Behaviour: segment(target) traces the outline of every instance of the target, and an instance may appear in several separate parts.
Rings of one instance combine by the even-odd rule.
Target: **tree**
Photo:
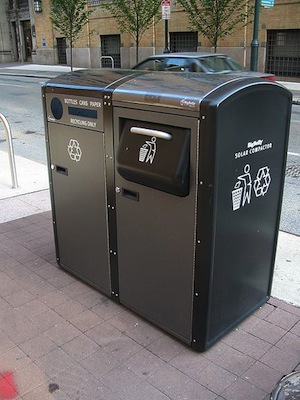
[[[70,58],[71,70],[73,70],[73,50],[74,42],[78,39],[83,28],[88,21],[89,16],[92,11],[86,9],[87,4],[87,0],[51,0],[50,18],[54,27],[63,35],[64,35],[70,44]]]
[[[196,30],[209,40],[216,53],[219,40],[227,36],[236,28],[240,28],[245,26],[251,22],[250,16],[252,16],[254,7],[253,5],[248,5],[248,0],[178,0],[186,12],[191,25]]]
[[[153,22],[157,23],[159,19],[158,13],[161,2],[161,0],[111,0],[102,4],[100,6],[109,11],[116,20],[119,26],[121,33],[129,33],[134,40],[136,47],[136,62],[138,62],[138,54],[140,39]]]

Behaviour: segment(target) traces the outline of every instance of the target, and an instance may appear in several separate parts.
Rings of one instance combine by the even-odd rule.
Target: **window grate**
[[[274,74],[278,76],[300,77],[300,29],[294,29],[292,30],[267,30],[267,42],[266,65],[266,72]]]
[[[121,67],[120,46],[121,48],[120,41],[120,35],[102,35],[100,36],[101,42],[101,56],[109,56],[113,58],[114,62],[114,66],[115,68],[119,68]],[[107,68],[111,68],[112,66],[112,62],[108,59],[102,59],[102,67]]]
[[[184,52],[191,51],[189,52],[197,51],[198,43],[198,33],[196,32],[171,32],[170,35],[170,48],[171,52]]]
[[[66,47],[66,38],[62,37],[63,38],[56,38],[57,44],[58,62],[58,64],[67,64]]]

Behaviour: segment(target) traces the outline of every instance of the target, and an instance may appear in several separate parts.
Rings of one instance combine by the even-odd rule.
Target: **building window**
[[[114,66],[114,68],[119,68],[121,67],[120,46],[121,48],[120,39],[120,35],[102,35],[100,36],[101,44],[101,63],[102,67],[106,68],[110,68]],[[112,60],[109,58],[112,57],[113,59],[113,66],[112,64]]]
[[[15,7],[20,10],[29,9],[29,0],[9,0],[8,3],[8,9],[10,10],[14,10],[15,8]]]
[[[288,30],[267,30],[267,41],[266,64],[266,72],[273,73],[278,76],[287,76],[296,77],[300,76],[300,29],[294,29]]]
[[[58,38],[56,39],[57,43],[58,64],[67,64],[66,47],[66,38],[64,37],[60,38]]]
[[[28,0],[18,0],[17,3],[18,10],[19,9],[28,9],[29,7],[29,5]]]
[[[171,32],[170,35],[170,48],[171,52],[176,52],[197,51],[198,43],[198,33],[196,32]]]

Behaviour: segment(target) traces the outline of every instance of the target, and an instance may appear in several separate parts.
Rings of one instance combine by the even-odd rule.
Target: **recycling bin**
[[[119,288],[120,302],[201,352],[210,346],[266,301],[270,294],[272,280],[284,179],[291,106],[291,93],[277,84],[257,79],[245,79],[238,77],[195,74],[153,73],[140,76],[121,84],[113,93],[116,202]]]
[[[120,71],[108,71],[101,75],[98,70],[91,71],[82,70],[59,76],[47,82],[42,89],[46,132],[46,140],[49,168],[50,190],[53,214],[53,222],[57,261],[59,265],[109,296],[113,293],[117,280],[113,272],[114,260],[108,244],[114,242],[113,237],[109,238],[108,219],[113,227],[113,217],[109,214],[113,207],[114,195],[113,142],[110,123],[112,110],[111,103],[111,95],[113,83],[128,78],[130,72]]]
[[[56,252],[59,265],[198,351],[204,351],[265,302],[270,297],[282,199],[292,99],[290,92],[278,84],[257,78],[248,78],[232,75],[208,75],[192,73],[139,72],[120,70],[87,70],[61,76],[48,82],[43,89],[46,136]]]

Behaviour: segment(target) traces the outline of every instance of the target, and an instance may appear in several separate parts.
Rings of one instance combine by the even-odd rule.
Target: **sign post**
[[[253,35],[253,39],[251,43],[251,52],[250,67],[251,71],[257,71],[258,57],[258,51],[259,45],[258,36],[259,18],[260,10],[260,6],[264,6],[265,8],[269,8],[274,6],[274,0],[255,0],[255,11],[254,16]]]
[[[169,0],[162,0],[161,4],[162,10],[162,19],[165,20],[165,46],[164,53],[170,53],[170,51],[168,41],[169,38],[167,37],[169,36],[168,29],[168,22],[170,18],[171,14],[171,1]]]
[[[254,17],[253,34],[253,38],[251,44],[251,52],[250,67],[251,71],[257,71],[258,55],[258,49],[259,45],[258,38],[259,15],[260,9],[260,0],[255,0],[255,10]]]

